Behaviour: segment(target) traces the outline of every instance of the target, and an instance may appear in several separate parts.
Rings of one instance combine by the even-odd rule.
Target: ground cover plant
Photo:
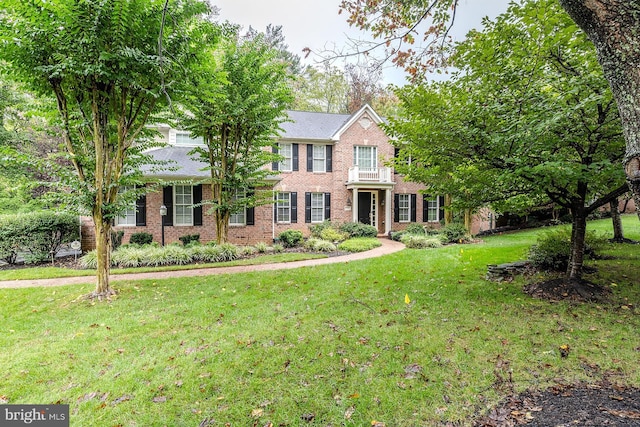
[[[470,425],[473,417],[490,409],[505,396],[530,388],[541,389],[558,381],[595,383],[605,379],[616,383],[640,386],[639,345],[640,290],[638,286],[640,245],[610,245],[602,252],[609,256],[589,262],[597,271],[588,278],[613,289],[609,301],[597,303],[546,302],[523,294],[524,278],[498,283],[484,281],[487,264],[523,259],[540,230],[486,237],[482,243],[446,246],[434,249],[408,249],[382,258],[292,270],[160,280],[114,282],[118,295],[109,303],[97,303],[81,298],[91,290],[90,286],[0,290],[1,320],[6,332],[0,336],[0,400],[5,403],[70,403],[72,425],[223,426],[227,425],[320,426],[399,426]],[[624,218],[627,237],[640,239],[637,217]],[[590,222],[590,227],[607,230],[609,221]],[[570,349],[564,358],[559,349],[564,346]]]

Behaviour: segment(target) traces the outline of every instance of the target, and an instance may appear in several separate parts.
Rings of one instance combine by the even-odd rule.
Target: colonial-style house
[[[432,224],[437,227],[443,216],[443,198],[426,196],[421,193],[422,185],[406,181],[386,164],[394,155],[394,147],[380,125],[382,120],[371,107],[365,106],[353,115],[292,111],[288,112],[291,121],[283,124],[283,131],[277,142],[279,152],[284,160],[271,166],[275,172],[269,183],[275,192],[273,204],[250,208],[231,216],[229,231],[229,241],[241,245],[272,241],[282,232],[288,229],[298,229],[305,235],[311,234],[308,226],[330,220],[335,223],[359,222],[375,226],[380,235],[405,228],[410,223]],[[213,216],[201,207],[193,207],[203,200],[211,199],[211,188],[207,185],[181,184],[164,186],[161,190],[149,192],[115,222],[116,229],[125,231],[123,242],[127,242],[132,233],[145,232],[153,234],[154,240],[160,242],[163,234],[166,243],[176,242],[182,235],[199,234],[202,243],[215,239],[215,225]],[[184,182],[206,178],[209,171],[203,171],[204,164],[191,158],[188,153],[200,141],[192,139],[189,133],[167,127],[160,127],[159,131],[168,145],[150,152],[157,160],[171,160],[178,166],[174,169],[160,172],[149,169],[145,174],[150,182]],[[83,248],[92,248],[92,227],[84,226],[83,231]]]

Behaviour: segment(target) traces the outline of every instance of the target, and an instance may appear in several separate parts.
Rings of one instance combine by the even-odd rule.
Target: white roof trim
[[[351,116],[351,118],[333,135],[332,135],[331,139],[339,141],[343,133],[350,127],[358,120],[362,117],[365,112],[369,114],[377,125],[383,122],[382,118],[374,111],[372,107],[367,104],[366,103],[363,107]]]

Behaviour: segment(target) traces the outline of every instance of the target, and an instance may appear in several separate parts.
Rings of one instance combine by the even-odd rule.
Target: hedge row
[[[60,251],[63,245],[79,239],[79,219],[77,215],[66,213],[58,213],[51,211],[44,211],[32,213],[0,216],[0,259],[10,264],[15,264],[19,254],[24,258],[25,263],[36,263],[49,259]]]

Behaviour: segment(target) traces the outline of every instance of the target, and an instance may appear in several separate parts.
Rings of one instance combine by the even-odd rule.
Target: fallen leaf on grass
[[[8,397],[4,395],[0,395],[0,404],[7,404],[9,402],[9,398]]]
[[[116,405],[126,401],[128,401],[132,399],[132,396],[128,395],[124,395],[118,398],[113,401],[113,405]]]
[[[264,411],[262,408],[255,408],[257,409],[253,409],[251,413],[251,417],[256,418],[260,417],[263,415]]]
[[[167,397],[165,396],[155,396],[152,401],[155,403],[163,403],[167,401]]]
[[[345,419],[349,420],[355,412],[355,407],[351,406],[345,410],[344,417]]]

